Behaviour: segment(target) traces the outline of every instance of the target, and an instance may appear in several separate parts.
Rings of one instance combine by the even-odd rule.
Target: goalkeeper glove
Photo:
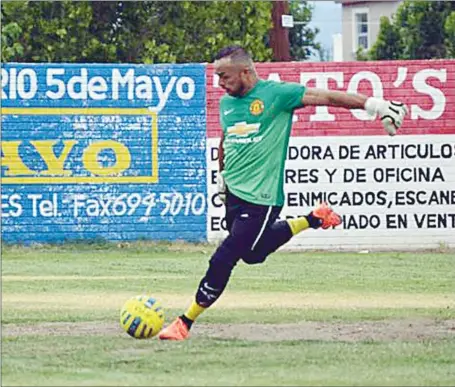
[[[365,104],[365,109],[369,115],[374,115],[379,114],[383,125],[386,131],[390,136],[394,136],[399,128],[401,127],[403,120],[405,116],[408,112],[408,108],[404,104],[400,102],[383,100],[378,98],[372,98],[368,98]]]

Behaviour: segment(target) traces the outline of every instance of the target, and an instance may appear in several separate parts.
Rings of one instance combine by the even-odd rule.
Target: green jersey
[[[305,87],[300,84],[260,80],[246,95],[239,97],[223,96],[220,102],[220,120],[224,135],[224,170],[223,174],[229,191],[240,198],[253,204],[280,206],[284,205],[284,169],[292,123],[293,110],[302,106],[302,98],[305,92]]]

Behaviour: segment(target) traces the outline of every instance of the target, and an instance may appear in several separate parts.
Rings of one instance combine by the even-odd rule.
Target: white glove
[[[368,98],[365,104],[365,109],[369,115],[374,115],[379,114],[383,125],[386,131],[390,136],[394,136],[402,124],[403,120],[405,116],[408,112],[408,108],[404,104],[400,102],[383,100],[378,98],[372,98]]]
[[[222,172],[218,172],[216,181],[217,187],[217,191],[220,199],[224,204],[226,201],[226,186],[224,178],[222,174]]]

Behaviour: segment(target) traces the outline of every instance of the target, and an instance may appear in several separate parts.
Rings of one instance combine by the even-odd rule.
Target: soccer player
[[[160,332],[159,338],[163,340],[186,340],[194,320],[221,296],[237,263],[241,259],[248,264],[263,263],[269,255],[290,240],[293,236],[306,229],[331,228],[341,224],[341,218],[324,202],[306,216],[284,221],[276,221],[284,204],[283,174],[294,110],[306,106],[332,106],[350,109],[364,109],[371,115],[378,114],[388,135],[395,135],[407,112],[406,106],[401,103],[387,101],[362,95],[308,88],[296,83],[277,82],[259,79],[250,55],[240,46],[231,46],[223,49],[218,53],[214,64],[220,87],[227,93],[220,101],[220,119],[223,133],[219,149],[219,172],[217,178],[218,193],[225,204],[228,235],[215,251],[210,260],[208,269],[200,282],[194,299],[187,311]]]

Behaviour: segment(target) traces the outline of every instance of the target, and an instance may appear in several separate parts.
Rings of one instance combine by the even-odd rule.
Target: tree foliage
[[[267,45],[267,38],[271,25],[271,2],[221,1],[143,1],[139,2],[119,1],[21,1],[5,1],[1,2],[2,24],[2,61],[31,62],[107,62],[130,63],[166,63],[209,62],[221,47],[231,44],[241,44],[252,52],[256,61],[265,61],[271,59],[272,54]]]
[[[307,1],[297,0],[291,0],[289,5],[291,14],[293,15],[294,21],[299,23],[289,30],[289,37],[291,56],[293,60],[304,60],[309,58],[313,52],[319,52],[322,61],[323,50],[321,52],[321,46],[316,40],[316,36],[320,30],[317,28],[312,29],[309,25],[312,18],[312,8]]]
[[[451,58],[455,58],[455,13],[453,10],[448,17],[446,19],[444,26],[446,36],[445,45],[446,43],[447,56]]]
[[[380,30],[376,41],[371,50],[369,54],[372,60],[386,59],[393,60],[397,60],[401,58],[401,53],[403,52],[402,45],[400,38],[400,32],[397,26],[390,22],[389,18],[384,16],[380,18]],[[365,59],[368,60],[368,53]]]
[[[369,52],[365,54],[360,53],[357,59],[372,60],[420,59],[455,58],[455,2],[439,1],[417,1],[405,0],[398,8],[391,21],[386,17],[381,18],[380,30],[377,40]]]

